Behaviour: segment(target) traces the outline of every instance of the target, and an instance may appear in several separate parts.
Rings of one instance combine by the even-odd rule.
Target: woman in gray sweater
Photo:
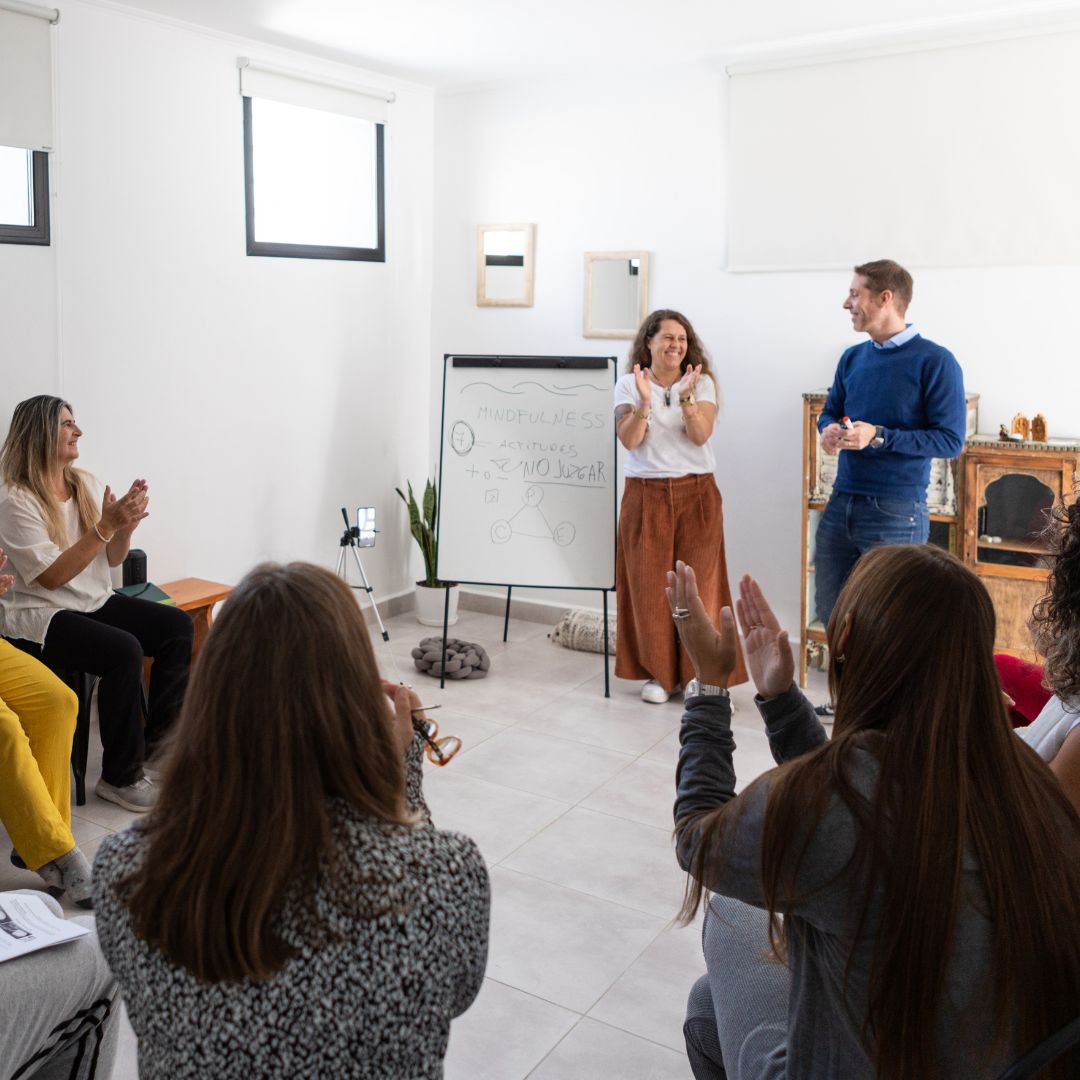
[[[929,545],[876,548],[862,558],[838,599],[829,627],[830,685],[837,712],[831,741],[794,683],[791,647],[756,583],[744,577],[738,603],[748,665],[777,765],[736,798],[729,702],[724,688],[734,660],[735,618],[726,609],[717,633],[697,599],[693,571],[681,563],[670,577],[669,603],[699,679],[688,688],[682,728],[675,814],[679,859],[691,875],[683,917],[689,919],[709,890],[704,939],[708,973],[691,992],[685,1031],[691,1064],[699,1080],[767,1078],[922,1080],[986,1080],[1038,1042],[1076,1017],[1080,987],[1080,820],[1047,767],[1011,731],[992,658],[994,611],[985,587],[959,560]],[[1080,1062],[1075,1051],[1041,1076],[1077,1076]]]
[[[451,1019],[467,1009],[481,986],[486,959],[490,897],[486,865],[471,839],[432,828],[420,791],[423,715],[411,691],[381,682],[363,617],[350,590],[335,576],[312,565],[256,567],[230,596],[207,639],[164,762],[160,800],[144,821],[102,843],[93,869],[101,950],[119,981],[138,1044],[142,1080],[253,1080],[257,1077],[416,1080],[441,1077]]]

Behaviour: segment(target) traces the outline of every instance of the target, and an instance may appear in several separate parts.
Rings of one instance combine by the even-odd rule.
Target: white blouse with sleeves
[[[37,499],[23,488],[0,487],[0,545],[10,560],[4,570],[13,573],[14,583],[0,606],[3,636],[24,639],[42,644],[53,616],[60,610],[92,612],[102,607],[113,593],[110,570],[104,545],[86,568],[64,585],[49,590],[35,581],[63,551],[50,537]],[[61,505],[69,540],[73,544],[82,535],[76,499],[70,498]],[[92,502],[100,503],[103,490],[96,478],[83,473]]]

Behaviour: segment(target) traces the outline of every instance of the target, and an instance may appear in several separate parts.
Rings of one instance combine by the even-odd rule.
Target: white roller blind
[[[52,81],[50,39],[51,27],[46,18],[0,9],[0,145],[35,150],[50,150],[52,146]],[[56,14],[43,9],[44,15]]]
[[[870,258],[888,257],[916,266],[1060,265],[1080,263],[1080,128],[1073,118],[1080,98],[1080,33],[1071,31],[759,71],[730,68],[730,270],[845,268]]]
[[[303,73],[258,63],[247,58],[239,58],[238,63],[240,70],[240,92],[242,96],[266,98],[288,104],[364,118],[377,123],[387,123],[387,106],[395,97],[394,93],[310,76]]]

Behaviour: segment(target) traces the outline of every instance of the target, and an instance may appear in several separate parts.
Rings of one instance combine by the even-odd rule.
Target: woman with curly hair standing
[[[1037,651],[1045,656],[1044,684],[1055,693],[1029,727],[1018,729],[1018,734],[1049,764],[1073,805],[1080,811],[1080,500],[1069,505],[1059,505],[1053,512],[1052,564],[1047,593],[1035,606],[1031,622],[1032,635]]]
[[[647,702],[662,703],[694,676],[692,666],[680,649],[668,615],[664,593],[666,572],[678,559],[695,565],[701,596],[712,619],[718,618],[721,608],[732,603],[726,567],[721,496],[715,481],[715,459],[710,443],[717,412],[717,391],[706,352],[688,319],[676,310],[660,309],[649,315],[640,327],[631,350],[627,372],[616,382],[614,399],[617,437],[628,452],[625,467],[626,479],[619,517],[616,586],[618,621],[615,674],[620,678],[647,679],[640,696]],[[747,681],[740,652],[731,685]]]

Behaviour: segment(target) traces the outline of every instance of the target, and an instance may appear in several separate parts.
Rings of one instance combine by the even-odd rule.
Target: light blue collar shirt
[[[884,350],[896,348],[905,344],[918,334],[918,331],[914,324],[905,324],[905,329],[899,332],[889,339],[882,343],[877,342],[872,340],[873,347],[878,350]]]

